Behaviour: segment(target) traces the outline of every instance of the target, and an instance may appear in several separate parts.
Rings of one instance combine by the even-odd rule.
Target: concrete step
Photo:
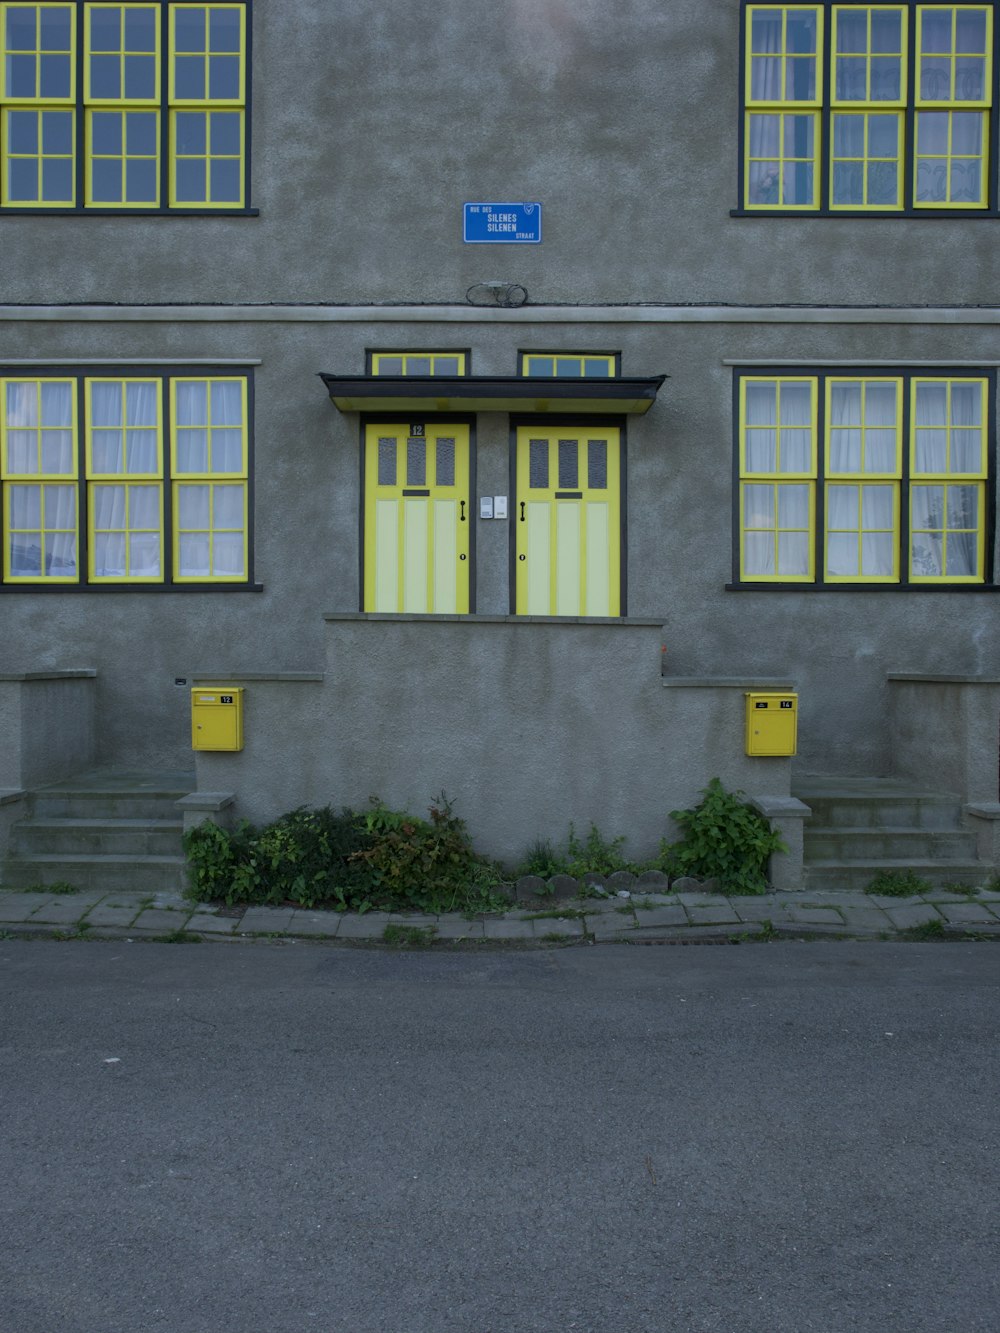
[[[37,884],[46,885],[58,882],[68,883],[81,890],[99,890],[107,892],[135,890],[152,893],[164,891],[183,892],[188,885],[183,856],[151,855],[114,855],[84,854],[62,856],[36,853],[7,858],[2,867],[2,883],[5,888],[24,889]]]
[[[114,820],[123,819],[168,820],[177,818],[176,801],[190,792],[191,788],[132,791],[114,791],[90,790],[67,786],[38,789],[28,795],[27,804],[29,816],[41,818]]]
[[[978,861],[965,858],[926,860],[894,857],[881,859],[852,858],[844,860],[810,861],[805,865],[804,886],[809,891],[846,891],[864,893],[875,876],[885,872],[910,872],[928,881],[935,888],[943,888],[951,884],[973,887],[982,885],[991,875],[990,867]]]
[[[971,831],[954,828],[901,827],[892,825],[816,827],[809,820],[804,831],[804,854],[807,862],[857,859],[871,861],[896,858],[926,861],[946,859],[976,860],[976,835]]]
[[[181,856],[183,851],[181,840],[183,826],[181,820],[127,818],[123,819],[38,817],[17,823],[11,830],[11,855],[31,854],[72,855],[78,854],[151,855]]]
[[[812,827],[828,829],[840,827],[854,829],[865,827],[888,828],[957,829],[961,827],[961,802],[955,796],[923,794],[874,795],[869,793],[843,793],[835,795],[810,796],[796,792],[797,797],[811,807],[812,815],[805,823],[806,832]]]

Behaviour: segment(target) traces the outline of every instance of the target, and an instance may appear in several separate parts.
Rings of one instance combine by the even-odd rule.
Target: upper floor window
[[[995,96],[993,4],[839,4],[828,1],[815,4],[746,4],[742,178],[742,208],[748,211],[846,213],[921,213],[961,210],[998,214],[997,151],[990,129]]]
[[[416,351],[369,352],[369,369],[372,376],[407,376],[418,377],[441,376],[464,376],[467,372],[467,352]]]
[[[248,169],[246,106],[248,77],[249,14],[245,3],[25,3],[0,3],[0,206],[6,210],[87,211],[166,211],[241,210],[246,208]]]
[[[853,372],[746,374],[739,379],[739,526],[738,579],[744,583],[871,584],[981,584],[989,580],[987,543],[990,524],[993,376],[986,374],[883,373],[860,370]]]
[[[545,377],[614,378],[618,371],[618,355],[614,353],[580,353],[558,352],[552,353],[522,352],[520,358],[521,375],[527,377]]]
[[[3,535],[2,581],[7,584],[132,585],[246,584],[249,577],[249,381],[246,375],[163,374],[148,370],[131,373],[0,375],[0,523]]]

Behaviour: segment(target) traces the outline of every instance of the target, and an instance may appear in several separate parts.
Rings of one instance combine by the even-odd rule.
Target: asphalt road
[[[1000,1326],[1000,951],[995,944],[803,944],[638,948],[615,946],[531,953],[389,954],[297,945],[177,945],[0,942],[0,1333],[768,1333],[995,1333]]]

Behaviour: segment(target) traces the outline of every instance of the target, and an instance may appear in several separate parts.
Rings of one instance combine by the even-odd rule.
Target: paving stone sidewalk
[[[84,939],[255,941],[262,939],[402,947],[476,945],[564,946],[568,944],[733,941],[777,938],[1000,938],[1000,893],[984,890],[968,894],[941,891],[908,898],[888,898],[849,892],[780,893],[751,897],[728,897],[705,893],[675,893],[587,898],[557,904],[515,905],[505,914],[468,917],[458,913],[431,916],[378,912],[362,914],[280,907],[225,908],[191,901],[178,894],[84,891],[70,895],[0,890],[0,938],[19,936]]]

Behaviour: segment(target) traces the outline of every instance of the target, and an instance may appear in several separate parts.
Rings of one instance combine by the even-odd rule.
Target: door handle
[[[460,521],[466,521],[465,512],[465,505],[466,503],[463,499],[460,503]]]
[[[523,522],[525,521],[525,502],[521,501],[520,504],[520,521]]]

